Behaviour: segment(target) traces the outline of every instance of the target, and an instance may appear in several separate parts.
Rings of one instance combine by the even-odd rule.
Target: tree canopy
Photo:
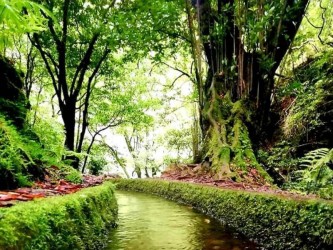
[[[332,100],[331,66],[332,36],[330,28],[332,21],[332,2],[328,0],[276,0],[272,1],[256,0],[151,0],[126,0],[56,1],[0,0],[0,14],[1,86],[4,91],[0,96],[0,118],[3,125],[0,137],[6,147],[0,149],[0,153],[10,158],[0,164],[0,178],[13,178],[12,185],[35,175],[30,168],[54,164],[70,166],[83,172],[91,171],[95,173],[112,170],[118,167],[128,178],[133,174],[139,177],[155,175],[167,163],[187,164],[195,169],[193,175],[204,175],[215,180],[230,180],[238,182],[255,182],[262,185],[275,183],[304,191],[318,192],[331,185],[332,147]],[[35,141],[35,151],[18,142],[20,135],[26,141]],[[22,164],[27,168],[9,167],[14,161],[16,166]],[[15,147],[21,148],[17,157]],[[204,165],[204,171],[197,170]],[[15,91],[7,86],[15,86]]]

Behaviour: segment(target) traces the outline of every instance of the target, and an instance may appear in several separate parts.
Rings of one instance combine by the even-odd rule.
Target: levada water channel
[[[255,244],[237,234],[217,221],[196,211],[189,207],[172,202],[159,197],[140,193],[123,191],[117,191],[116,195],[119,207],[119,217],[118,226],[110,235],[109,245],[105,250],[171,250],[202,250],[219,249],[223,250],[260,249]]]

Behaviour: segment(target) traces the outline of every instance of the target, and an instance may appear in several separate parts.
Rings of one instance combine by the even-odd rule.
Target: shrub
[[[64,179],[70,182],[79,184],[80,183],[82,182],[82,177],[81,173],[77,170],[70,166],[62,166],[60,167],[61,177]]]
[[[29,162],[33,161],[32,160],[28,151],[25,146],[24,142],[22,141],[21,137],[14,127],[4,119],[4,117],[0,116],[0,184],[0,188],[11,188],[17,186],[21,179],[16,177],[22,176]]]
[[[301,165],[303,169],[298,171],[300,177],[292,184],[294,184],[293,188],[298,190],[305,191],[308,193],[316,193],[320,195],[320,197],[328,199],[332,199],[333,195],[333,172],[332,168],[333,154],[333,149],[324,148],[320,148],[309,152],[300,160]]]
[[[92,158],[89,163],[89,170],[90,174],[95,175],[99,175],[107,164],[107,161],[103,158],[99,158],[95,157],[97,158]]]
[[[105,244],[108,231],[114,226],[117,215],[117,205],[113,190],[113,185],[110,183],[106,183],[100,186],[85,189],[73,194],[63,196],[59,196],[18,204],[10,208],[0,208],[0,249],[32,249],[36,250],[41,249],[45,250],[50,249],[101,249]]]

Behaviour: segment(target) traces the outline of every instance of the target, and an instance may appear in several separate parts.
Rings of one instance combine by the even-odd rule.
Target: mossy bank
[[[18,204],[10,208],[0,208],[0,249],[4,250],[29,249],[101,249],[107,240],[108,232],[115,224],[117,216],[117,205],[114,193],[114,184],[107,182],[102,185],[84,189],[76,193],[68,195],[39,199],[35,201]]]
[[[170,182],[158,180],[136,180],[120,179],[115,181],[117,189],[137,191],[156,194],[164,197],[170,199],[193,206],[205,213],[222,221],[251,239],[255,239],[258,243],[267,249],[272,249],[276,250],[283,249],[333,249],[333,203],[315,200],[295,200],[274,195],[263,194],[240,191],[224,190],[213,187],[177,182]]]

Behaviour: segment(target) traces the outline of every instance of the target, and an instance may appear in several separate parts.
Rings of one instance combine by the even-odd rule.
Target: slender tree
[[[169,46],[163,39],[166,35],[160,35],[154,31],[158,29],[162,30],[163,25],[177,23],[177,17],[171,13],[166,13],[168,9],[162,12],[156,6],[148,7],[141,0],[131,1],[109,1],[105,0],[81,1],[72,1],[68,0],[62,1],[49,0],[42,3],[57,17],[57,22],[45,15],[48,20],[48,29],[44,33],[31,35],[31,41],[39,51],[51,80],[58,103],[66,134],[65,145],[67,149],[78,153],[82,152],[83,143],[89,123],[89,117],[90,99],[97,83],[97,76],[102,75],[112,76],[112,63],[105,64],[111,57],[119,51],[128,60],[133,60],[140,56],[146,56],[149,51],[159,51],[161,56],[163,48]],[[78,158],[70,157],[73,161],[73,166],[78,169]],[[170,2],[165,4],[169,9],[174,5]],[[165,24],[160,20],[166,20]]]
[[[40,34],[35,34],[31,36],[31,40],[34,45],[39,51],[51,80],[58,102],[66,133],[65,145],[67,149],[72,151],[81,152],[83,140],[87,127],[87,112],[89,105],[89,98],[94,87],[94,79],[99,72],[110,51],[109,47],[109,43],[105,41],[107,32],[110,32],[104,27],[108,22],[107,18],[111,13],[115,5],[115,1],[94,1],[87,3],[80,1],[72,1],[66,0],[61,2],[52,0],[44,2],[48,8],[58,19],[59,23],[48,17],[48,30]],[[79,140],[75,146],[75,135],[76,117],[77,107],[82,112],[83,120],[81,125]],[[78,168],[78,162],[76,158],[72,158],[74,161],[73,166]],[[78,100],[82,100],[82,107],[77,106]]]

